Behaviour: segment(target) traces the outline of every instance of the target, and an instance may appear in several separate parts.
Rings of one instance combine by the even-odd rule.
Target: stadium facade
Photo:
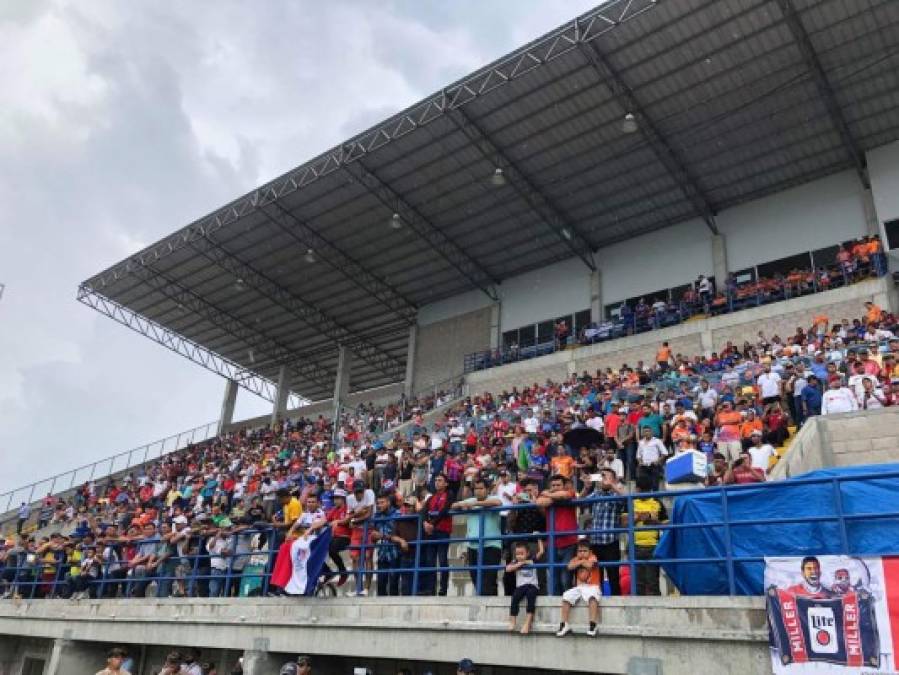
[[[227,380],[221,427],[231,427],[236,394],[240,387],[273,402],[272,417],[329,414],[341,403],[385,402],[463,383],[472,391],[493,391],[651,357],[662,338],[684,353],[706,353],[725,340],[751,340],[761,323],[788,331],[823,310],[836,315],[867,300],[899,310],[893,278],[885,274],[850,286],[495,367],[471,367],[471,355],[539,343],[564,318],[574,331],[618,317],[622,303],[676,301],[702,274],[722,289],[728,278],[751,279],[835,264],[837,246],[867,236],[880,236],[890,271],[899,270],[899,5],[888,0],[613,0],[566,24],[81,283],[78,300]],[[546,631],[513,655],[500,648],[505,607],[485,598],[395,600],[221,601],[90,601],[58,611],[48,601],[30,600],[0,606],[0,674],[80,675],[112,640],[138,649],[140,675],[148,673],[165,646],[189,641],[213,654],[222,669],[243,654],[246,673],[264,675],[292,651],[320,654],[327,672],[341,672],[361,659],[376,669],[406,667],[398,645],[414,640],[436,672],[451,672],[454,658],[473,655],[499,675],[504,668],[620,673],[710,673],[727,653],[731,673],[768,672],[767,634],[761,598],[614,598],[598,642],[559,643]],[[541,608],[540,623],[554,622],[554,608]]]

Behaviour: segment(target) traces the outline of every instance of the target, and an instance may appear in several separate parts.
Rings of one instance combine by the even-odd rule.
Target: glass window
[[[574,318],[575,322],[575,332],[578,333],[586,327],[590,322],[590,309],[586,310],[583,310],[575,314]]]
[[[778,274],[785,275],[794,269],[810,269],[811,265],[811,260],[809,252],[799,254],[790,256],[756,266],[760,277],[772,277]]]
[[[518,344],[519,334],[518,328],[514,330],[503,332],[503,345],[507,348],[514,344]]]
[[[534,346],[536,343],[536,325],[529,325],[519,329],[519,347],[525,347]]]
[[[884,223],[884,228],[886,233],[887,243],[886,250],[899,249],[899,219],[894,219]]]
[[[754,267],[753,267],[733,272],[733,274],[737,284],[751,283],[756,280],[756,271]]]
[[[623,303],[620,302],[608,305],[605,305],[604,312],[606,318],[610,320],[615,320],[619,318],[620,314],[620,309]]]
[[[816,250],[811,253],[813,261],[815,267],[819,267],[823,266],[828,267],[836,265],[836,255],[838,248],[837,246],[831,246]]]
[[[549,320],[548,321],[544,321],[537,324],[537,343],[543,343],[553,341],[555,321]]]

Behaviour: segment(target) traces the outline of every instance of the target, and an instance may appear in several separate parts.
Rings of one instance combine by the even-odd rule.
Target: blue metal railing
[[[553,339],[527,345],[505,346],[493,350],[487,349],[467,354],[464,358],[464,374],[543,356],[574,346],[592,344],[677,325],[699,315],[719,315],[847,286],[861,278],[841,265],[820,266],[814,270],[802,270],[802,280],[792,281],[787,277],[769,285],[754,281],[724,287],[723,294],[689,302],[670,303],[663,311],[654,311],[651,306],[628,308],[625,314],[613,321],[603,322],[590,337],[569,337],[561,341]],[[888,273],[885,254],[872,255],[870,267],[865,269],[866,276],[882,277]]]
[[[546,590],[551,596],[562,592],[557,577],[565,573],[568,559],[559,557],[558,538],[567,536],[588,537],[601,534],[627,537],[627,559],[598,562],[600,569],[625,566],[630,570],[630,594],[638,592],[638,569],[644,566],[710,565],[725,566],[729,594],[736,595],[735,568],[739,564],[763,562],[764,557],[736,555],[733,548],[742,526],[808,523],[836,523],[839,529],[839,547],[834,553],[859,556],[867,551],[854,551],[847,531],[850,523],[899,518],[899,511],[868,513],[845,513],[842,488],[845,483],[899,478],[899,471],[792,479],[786,482],[720,486],[701,490],[676,490],[607,496],[599,495],[562,502],[547,508],[547,532],[514,534],[506,529],[496,536],[484,536],[485,519],[496,514],[538,508],[533,502],[429,514],[430,519],[459,516],[478,518],[478,536],[435,538],[424,533],[422,514],[402,514],[387,518],[375,516],[363,522],[361,543],[347,548],[358,553],[356,567],[344,573],[353,577],[358,592],[379,576],[388,580],[399,574],[400,594],[435,593],[441,573],[469,572],[477,595],[497,584],[487,575],[497,575],[506,568],[504,563],[484,564],[485,548],[504,548],[514,542],[545,541],[546,558],[534,563],[534,568],[546,571]],[[99,576],[82,583],[66,575],[72,564],[49,556],[7,549],[6,564],[0,570],[4,590],[26,598],[68,597],[74,588],[85,588],[93,597],[132,597],[143,594],[150,583],[155,581],[157,597],[169,595],[174,584],[183,585],[183,595],[207,597],[211,594],[241,597],[247,584],[256,587],[260,595],[268,594],[272,564],[284,535],[281,529],[255,527],[237,532],[227,532],[231,550],[220,555],[198,552],[201,537],[204,541],[212,532],[190,537],[194,552],[171,557],[160,569],[142,571],[107,556]],[[821,515],[771,518],[732,519],[728,502],[745,489],[794,488],[818,484],[829,494],[829,512]],[[635,534],[706,528],[723,532],[723,551],[720,556],[637,559]],[[721,501],[721,520],[707,522],[635,524],[635,500],[650,498],[665,500],[696,494],[717,494]],[[619,526],[556,530],[555,521],[558,508],[589,507],[598,502],[618,502],[624,515]],[[384,557],[378,554],[383,545],[370,540],[373,525],[415,520],[415,539],[407,541],[409,548],[398,562],[385,567],[373,564]],[[463,544],[478,555],[462,565],[424,564],[424,553],[436,560],[435,549],[428,548]],[[250,537],[254,534],[265,534],[266,542],[263,548],[238,552],[238,537]],[[108,547],[120,552],[127,546],[139,546],[149,540],[128,543],[98,543],[99,551]],[[227,559],[227,569],[213,572],[210,565],[213,557]],[[177,560],[179,574],[170,565]],[[127,567],[124,575],[118,570],[121,564]],[[899,554],[898,544],[892,554]]]

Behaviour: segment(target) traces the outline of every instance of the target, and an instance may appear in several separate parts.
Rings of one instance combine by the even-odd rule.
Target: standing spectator
[[[624,500],[611,498],[625,494],[624,487],[620,484],[618,475],[610,467],[601,470],[601,481],[593,483],[594,490],[593,496],[606,498],[591,505],[591,528],[601,531],[590,534],[591,548],[597,560],[601,562],[615,562],[620,560],[619,533],[607,531],[619,527],[621,516],[625,511]],[[617,564],[603,568],[607,574],[612,595],[620,595],[620,586],[619,569]]]
[[[732,465],[725,477],[725,484],[744,484],[765,482],[766,478],[764,469],[753,467],[751,456],[748,451],[744,451],[738,459]]]
[[[559,594],[571,585],[569,572],[566,567],[568,562],[573,558],[576,552],[578,538],[577,508],[567,503],[576,496],[570,480],[561,475],[557,474],[551,477],[549,489],[541,492],[536,502],[539,507],[546,509],[548,532],[556,533],[553,538],[555,566],[552,570],[555,594]]]
[[[493,510],[476,513],[466,516],[467,564],[473,568],[499,565],[501,560],[501,546],[500,512]],[[478,511],[487,508],[501,506],[502,502],[498,497],[489,495],[486,480],[476,479],[473,486],[475,496],[452,504],[452,510]],[[480,574],[482,582],[479,595],[488,596],[498,595],[496,569],[482,569]],[[477,585],[478,569],[470,569],[471,582]],[[481,547],[483,551],[483,559],[480,555]],[[482,537],[484,542],[478,542]]]
[[[365,549],[365,558],[361,560],[361,547],[363,543],[364,531],[364,523],[372,517],[375,506],[375,496],[373,491],[366,488],[362,481],[358,481],[354,484],[353,493],[347,497],[347,509],[350,519],[349,523],[351,527],[351,551],[350,555],[354,570],[358,571],[371,565],[364,565],[373,559],[372,548]],[[357,593],[362,596],[367,596],[371,581],[370,575],[363,575],[361,582],[361,589]],[[360,582],[357,576],[355,588],[359,588]],[[357,592],[352,590],[347,594],[353,596]]]
[[[821,414],[822,399],[821,382],[818,376],[809,374],[806,386],[802,389],[801,398],[802,415],[804,419]]]
[[[21,535],[25,524],[31,516],[31,509],[30,505],[23,501],[18,510],[17,529],[16,530],[17,534]]]
[[[217,530],[207,539],[206,548],[210,556],[210,569],[211,577],[209,581],[209,597],[219,597],[225,590],[225,576],[228,570],[228,560],[231,553],[229,546],[229,536],[222,530]]]
[[[642,476],[646,476],[651,490],[656,491],[659,485],[661,469],[668,452],[661,440],[653,435],[650,426],[643,426],[642,431],[642,437],[638,444],[636,456],[637,464],[637,480]]]
[[[131,675],[128,671],[123,668],[123,663],[127,657],[127,651],[121,648],[111,648],[107,654],[106,667],[95,675]]]
[[[392,493],[382,492],[376,499],[377,513],[372,529],[371,536],[376,545],[377,575],[377,593],[379,597],[389,596],[398,596],[400,592],[400,575],[392,570],[400,569],[401,552],[409,549],[406,541],[396,534],[397,517],[398,513],[392,503]]]
[[[542,538],[545,534],[546,528],[546,519],[544,513],[538,508],[520,508],[511,511],[509,519],[509,528],[512,533],[520,535],[520,541],[535,542],[537,549],[534,559],[538,562],[545,562],[545,546]],[[515,496],[515,504],[535,504],[539,495],[539,490],[536,482],[526,478],[521,481],[522,491]],[[506,572],[503,579],[505,595],[510,596],[515,592],[515,574]],[[537,569],[538,586],[543,593],[546,589],[546,568]]]
[[[830,388],[822,395],[821,410],[821,415],[826,415],[835,413],[850,412],[858,410],[858,404],[854,395],[851,390],[844,386],[841,379],[837,378],[830,381]]]
[[[782,380],[780,376],[777,372],[773,372],[770,363],[766,363],[763,370],[763,373],[758,376],[757,381],[762,399],[763,404],[767,406],[772,403],[780,401],[782,393]]]
[[[637,497],[633,499],[634,524],[634,540],[636,560],[652,560],[655,549],[660,539],[660,531],[656,529],[649,529],[653,526],[664,523],[668,520],[667,511],[663,503],[654,497],[643,498]],[[637,595],[660,595],[660,588],[659,584],[660,572],[658,565],[652,564],[642,564],[637,566]],[[644,475],[637,478],[635,491],[639,494],[653,491],[649,477]],[[626,526],[628,514],[624,513],[622,519]]]
[[[449,545],[447,541],[452,533],[452,517],[447,514],[455,497],[448,492],[448,483],[445,476],[440,475],[435,478],[435,493],[419,501],[419,511],[425,519],[422,526],[425,537],[429,542],[422,548],[421,563],[423,567],[449,567],[448,555]],[[418,591],[419,595],[434,595],[438,573],[431,571],[420,573],[420,587]],[[445,597],[448,591],[449,571],[444,569],[439,575],[440,580],[438,594]]]
[[[567,565],[568,569],[574,573],[576,580],[576,585],[571,588],[566,589],[562,596],[560,627],[556,634],[557,637],[563,637],[572,631],[568,620],[571,607],[577,604],[582,600],[588,604],[589,620],[588,636],[593,637],[597,634],[597,626],[599,619],[599,604],[601,595],[599,570],[596,566],[597,560],[586,541],[582,541],[577,546],[576,554]]]
[[[742,446],[739,429],[742,422],[742,415],[734,410],[732,401],[726,400],[721,403],[720,409],[715,419],[715,424],[718,429],[718,450],[727,457],[729,462],[737,458],[742,450]]]
[[[526,601],[526,615],[524,623],[520,631],[522,635],[528,634],[531,629],[536,608],[536,601],[539,590],[537,573],[530,555],[530,549],[526,542],[516,542],[513,548],[514,552],[514,560],[505,566],[506,573],[515,575],[515,589],[512,595],[510,610],[509,631],[514,631],[517,626],[517,619],[522,599]]]

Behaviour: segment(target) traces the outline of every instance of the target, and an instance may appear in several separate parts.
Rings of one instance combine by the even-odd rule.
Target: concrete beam
[[[289,394],[289,384],[287,380],[287,367],[282,365],[279,370],[276,394],[271,420],[272,425],[276,424],[279,418],[283,418],[286,413],[287,407],[287,402]]]
[[[590,285],[590,297],[591,301],[590,308],[590,318],[591,322],[598,323],[603,320],[603,309],[602,286],[601,270],[597,268],[591,272]]]
[[[538,602],[534,634],[525,638],[507,633],[508,599],[465,597],[429,598],[398,598],[338,599],[228,598],[152,599],[137,601],[83,601],[76,605],[57,601],[27,600],[16,604],[0,603],[0,634],[60,638],[66,630],[73,640],[122,644],[171,645],[188,644],[206,649],[224,648],[256,652],[251,659],[267,666],[267,654],[335,656],[394,660],[416,658],[438,663],[453,663],[464,655],[483,667],[558,670],[626,674],[633,656],[664,661],[664,675],[693,675],[720,671],[721,653],[728,654],[729,675],[755,675],[764,671],[770,662],[764,597],[604,597],[598,637],[557,640],[558,608],[556,600],[542,597]],[[577,606],[570,620],[579,631],[586,628],[586,609]],[[64,675],[98,672],[99,666],[91,670],[84,668],[66,671]],[[508,648],[496,649],[507,641]]]
[[[237,383],[231,379],[226,379],[226,384],[223,398],[218,431],[220,435],[225,429],[233,423],[234,413],[238,388]]]
[[[404,384],[404,394],[406,399],[410,399],[413,394],[413,387],[415,371],[415,363],[417,343],[418,329],[417,324],[413,324],[410,328],[407,347],[406,364],[406,368]]]

